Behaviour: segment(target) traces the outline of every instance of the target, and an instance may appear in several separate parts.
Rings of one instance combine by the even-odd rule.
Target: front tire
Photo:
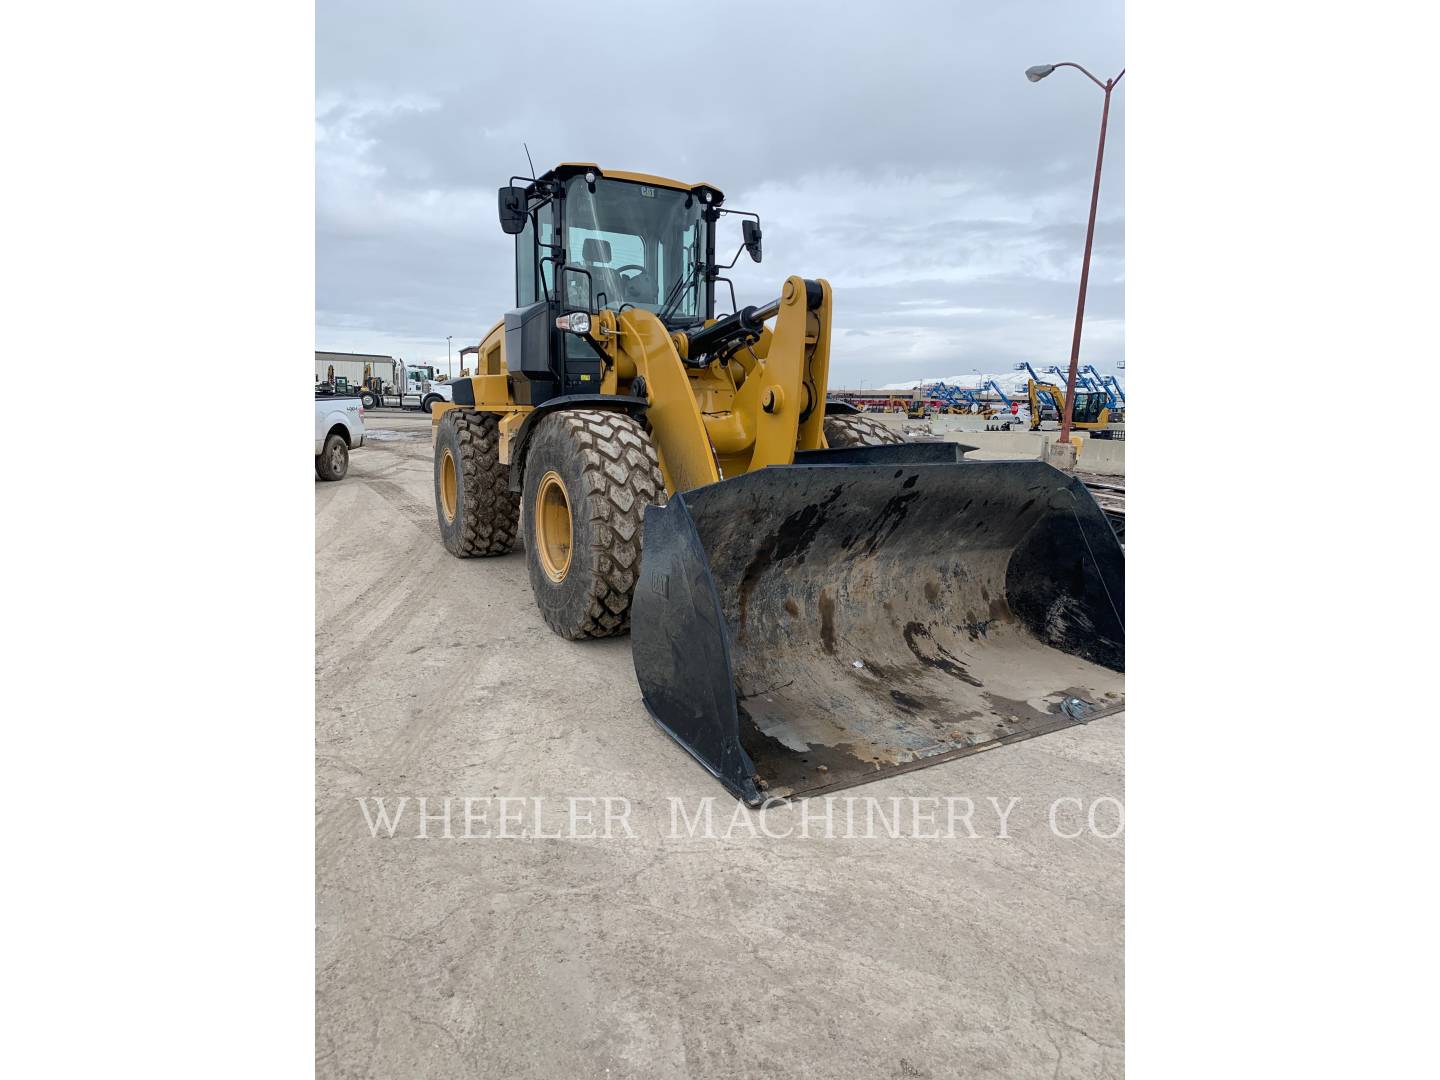
[[[578,409],[561,411],[543,419],[529,446],[525,462],[523,522],[530,581],[542,618],[557,635],[571,640],[608,637],[628,632],[631,602],[640,567],[644,507],[663,500],[665,491],[653,444],[641,423],[620,412]]]
[[[498,417],[493,414],[453,409],[444,414],[436,432],[434,456],[434,491],[439,527],[446,549],[459,558],[496,556],[510,552],[514,546],[518,516],[518,496],[508,486],[508,468],[499,461]]]
[[[438,396],[431,395],[423,399],[421,405],[421,409],[427,414],[431,413],[434,405],[438,401],[443,400]]]
[[[377,407],[377,401],[373,393],[366,393],[361,394],[361,406],[367,409],[372,409]]]
[[[315,465],[317,476],[324,481],[340,481],[348,472],[348,447],[343,437],[338,434],[331,434],[327,439],[321,452],[316,458]]]
[[[824,434],[829,448],[887,445],[904,443],[904,436],[871,417],[861,414],[837,414],[824,417]]]

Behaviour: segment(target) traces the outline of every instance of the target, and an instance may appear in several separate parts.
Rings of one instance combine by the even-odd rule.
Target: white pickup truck
[[[315,471],[320,480],[337,482],[347,474],[349,450],[363,446],[365,437],[364,408],[359,397],[317,393],[315,399]]]

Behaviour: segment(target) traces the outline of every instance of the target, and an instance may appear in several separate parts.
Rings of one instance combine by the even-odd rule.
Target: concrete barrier
[[[967,443],[977,448],[967,456],[983,460],[1014,459],[1044,459],[1046,446],[1053,441],[1058,441],[1058,431],[988,432],[945,432],[943,441]],[[1072,431],[1072,440],[1078,444],[1077,468],[1082,471],[1121,476],[1125,475],[1125,440],[1097,440]]]
[[[974,432],[982,432],[986,430],[986,420],[984,416],[979,414],[939,414],[928,419],[932,430],[936,435],[942,435],[957,431]]]
[[[907,417],[905,413],[866,413],[866,415],[892,429],[903,433],[906,428]]]
[[[1078,468],[1084,471],[1121,476],[1125,476],[1125,440],[1098,439],[1082,436],[1078,464]]]
[[[1032,459],[1041,458],[1046,434],[1023,431],[1000,432],[976,431],[945,432],[943,441],[967,443],[977,448],[970,456],[985,459],[1013,458]]]

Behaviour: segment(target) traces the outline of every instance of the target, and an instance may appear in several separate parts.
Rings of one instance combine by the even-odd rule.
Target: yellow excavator
[[[1113,418],[1104,393],[1076,390],[1071,426],[1077,430],[1087,431],[1102,439],[1110,438],[1123,429]],[[1039,430],[1042,420],[1042,411],[1053,410],[1063,420],[1065,397],[1064,390],[1055,384],[1029,379],[1027,385],[1031,432]],[[1049,401],[1045,401],[1045,395],[1049,395]]]
[[[551,630],[571,640],[631,633],[635,671],[645,706],[655,721],[736,796],[748,803],[820,793],[992,748],[1117,712],[1123,703],[1123,550],[1085,485],[1040,461],[970,461],[957,443],[913,443],[844,403],[827,400],[833,297],[827,281],[790,275],[769,303],[739,307],[725,273],[745,253],[760,262],[763,235],[757,214],[728,209],[717,187],[569,162],[535,177],[515,177],[499,193],[500,227],[516,238],[515,306],[486,334],[475,353],[475,375],[453,382],[453,401],[435,407],[434,484],[439,529],[447,550],[461,558],[505,555],[523,537],[533,597]],[[719,225],[731,215],[741,222],[741,243],[728,263],[717,252]],[[729,314],[715,316],[722,291],[729,294]]]

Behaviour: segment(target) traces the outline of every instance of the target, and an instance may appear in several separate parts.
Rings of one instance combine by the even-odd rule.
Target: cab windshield
[[[668,315],[682,320],[705,316],[704,274],[696,270],[705,255],[701,200],[687,191],[597,177],[593,194],[582,176],[567,182],[564,215],[565,229],[564,248],[569,265],[583,267],[590,274],[566,273],[566,303],[576,307],[587,307],[592,299],[596,308],[636,307],[658,313],[668,305]]]
[[[1093,422],[1097,420],[1104,403],[1103,395],[1086,392],[1077,392],[1075,406],[1073,412],[1073,420],[1080,422]]]

